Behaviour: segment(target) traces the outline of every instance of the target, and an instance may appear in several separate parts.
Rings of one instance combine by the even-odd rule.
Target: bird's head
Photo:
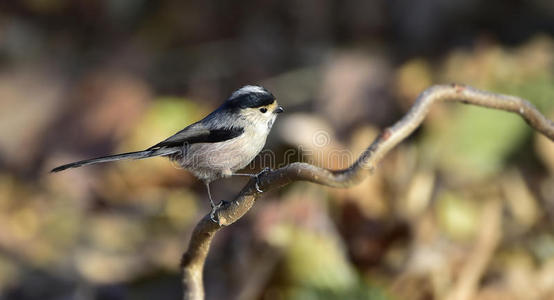
[[[263,123],[267,124],[268,128],[271,128],[276,117],[280,113],[284,111],[283,107],[279,105],[274,95],[264,88],[260,86],[247,85],[235,91],[225,102],[224,107],[233,111],[241,116],[241,117],[254,123]]]

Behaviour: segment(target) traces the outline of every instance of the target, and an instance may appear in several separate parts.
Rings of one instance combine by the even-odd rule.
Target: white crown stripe
[[[267,94],[268,93],[263,87],[257,86],[247,85],[232,93],[231,98],[230,96],[229,100],[248,94],[257,93],[263,94]]]

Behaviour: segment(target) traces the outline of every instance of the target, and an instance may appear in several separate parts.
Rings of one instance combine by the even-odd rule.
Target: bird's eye
[[[260,112],[265,113],[267,112],[267,108],[260,108],[260,110],[259,108]]]

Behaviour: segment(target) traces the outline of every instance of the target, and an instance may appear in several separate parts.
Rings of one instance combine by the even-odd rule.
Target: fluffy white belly
[[[206,181],[210,181],[230,175],[234,172],[243,168],[249,164],[263,148],[265,144],[267,135],[262,132],[252,131],[245,132],[240,136],[236,138],[222,142],[214,143],[200,143],[187,146],[183,148],[184,155],[179,158],[180,165],[191,172],[200,179]]]

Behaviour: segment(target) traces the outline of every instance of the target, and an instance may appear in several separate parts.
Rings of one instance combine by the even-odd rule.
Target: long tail
[[[179,152],[181,150],[173,148],[163,149],[148,150],[133,152],[119,154],[101,157],[90,159],[74,162],[57,167],[51,170],[51,172],[57,172],[62,171],[69,168],[73,168],[101,163],[121,160],[128,159],[140,159],[158,156],[164,156]]]

